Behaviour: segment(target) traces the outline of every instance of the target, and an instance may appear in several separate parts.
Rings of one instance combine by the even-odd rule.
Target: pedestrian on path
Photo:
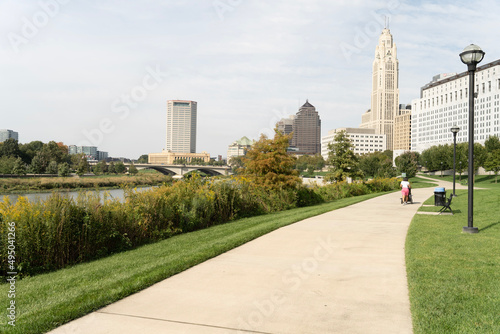
[[[406,205],[408,200],[410,189],[411,187],[410,182],[409,182],[407,177],[404,177],[400,184],[400,188],[402,189],[403,205]]]

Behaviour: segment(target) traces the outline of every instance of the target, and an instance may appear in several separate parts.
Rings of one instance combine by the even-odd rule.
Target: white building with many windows
[[[196,153],[196,139],[197,117],[197,102],[186,100],[169,100],[167,103],[166,139],[166,150],[179,153]]]
[[[375,129],[351,128],[340,128],[329,131],[327,136],[322,137],[321,148],[321,154],[325,160],[327,160],[329,151],[328,144],[333,143],[335,136],[338,132],[345,131],[354,146],[354,154],[361,154],[371,153],[379,151],[382,152],[386,150],[386,134],[377,134]]]
[[[450,130],[455,125],[460,128],[457,138],[457,142],[468,142],[468,109],[469,87],[468,72],[457,74],[436,75],[430,83],[421,88],[420,98],[412,101],[412,111],[411,150],[420,152],[434,145],[453,143],[453,135]],[[494,135],[500,136],[500,60],[495,61],[478,67],[475,76],[475,92],[477,96],[475,101],[474,141],[483,144],[488,137]]]

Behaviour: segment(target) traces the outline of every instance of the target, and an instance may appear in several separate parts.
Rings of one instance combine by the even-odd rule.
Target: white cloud
[[[81,139],[82,131],[97,127],[101,119],[107,117],[113,120],[116,129],[104,138],[99,148],[113,155],[135,158],[142,154],[161,150],[164,146],[166,100],[179,98],[198,100],[198,150],[225,155],[228,144],[244,135],[256,137],[261,130],[268,129],[278,114],[294,114],[307,97],[319,109],[324,135],[332,128],[359,125],[362,113],[370,106],[371,72],[373,56],[385,15],[390,17],[390,28],[399,50],[401,103],[408,103],[419,94],[420,88],[439,72],[462,72],[466,67],[459,61],[458,54],[469,43],[479,44],[486,52],[485,62],[496,60],[500,52],[495,33],[500,5],[493,1],[373,1],[279,0],[270,2],[245,0],[239,2],[220,0],[233,7],[225,12],[221,20],[213,1],[129,1],[94,1],[70,1],[25,45],[20,45],[20,53],[14,53],[5,32],[0,41],[0,89],[3,93],[2,106],[2,126],[19,132],[22,141],[55,139],[72,145]],[[126,119],[121,120],[110,110],[113,101],[140,84],[147,66],[159,65],[169,74],[165,81],[134,109]],[[21,33],[24,16],[29,19],[41,8],[38,2],[6,0],[0,4],[0,30]],[[342,53],[340,45],[353,45],[357,50],[348,58]]]

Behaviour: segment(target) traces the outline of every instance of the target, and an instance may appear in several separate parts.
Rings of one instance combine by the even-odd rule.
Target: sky
[[[376,46],[386,18],[398,50],[400,103],[409,103],[420,95],[420,88],[439,73],[464,72],[466,68],[457,55],[470,43],[478,44],[486,53],[482,65],[500,58],[498,38],[500,3],[492,0],[474,1],[336,0],[119,0],[0,0],[0,128],[18,131],[20,144],[37,140],[62,142],[67,145],[92,145],[114,157],[137,159],[140,155],[161,151],[165,146],[167,100],[193,100],[198,102],[197,151],[226,156],[228,145],[244,136],[257,140],[261,133],[272,135],[275,122],[296,113],[306,99],[317,108],[322,122],[322,137],[330,130],[341,127],[358,127],[363,113],[370,108],[371,70]]]

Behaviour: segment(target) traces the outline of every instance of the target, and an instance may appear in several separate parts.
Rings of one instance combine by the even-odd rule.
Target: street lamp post
[[[468,134],[469,139],[468,166],[468,226],[463,228],[463,232],[470,233],[478,233],[478,228],[473,226],[473,186],[474,163],[473,159],[474,141],[474,96],[475,98],[474,89],[474,72],[475,74],[477,64],[481,62],[484,57],[485,52],[477,45],[472,44],[467,46],[460,55],[461,61],[468,66],[469,84],[469,111]]]
[[[456,136],[460,129],[456,125],[450,129],[453,134],[454,143],[453,152],[453,196],[456,197],[455,190],[456,172]]]

